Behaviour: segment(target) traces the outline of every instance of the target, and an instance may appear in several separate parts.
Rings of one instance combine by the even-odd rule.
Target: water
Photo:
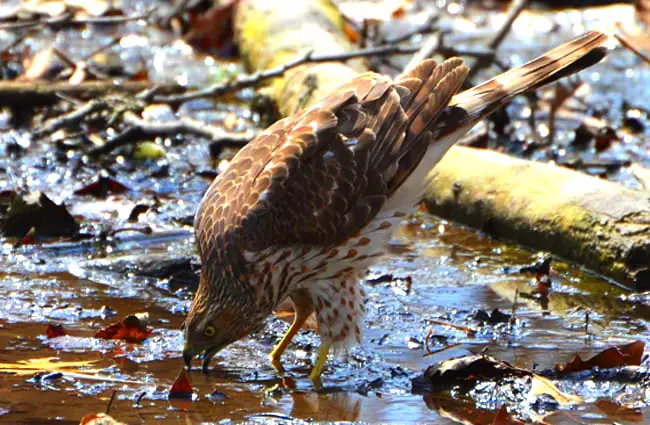
[[[536,287],[532,274],[504,273],[536,260],[532,254],[422,213],[395,233],[391,252],[373,269],[369,279],[374,282],[379,275],[392,274],[394,279],[368,285],[368,327],[363,344],[344,357],[330,360],[324,373],[324,389],[318,393],[307,378],[319,339],[310,331],[301,332],[283,358],[288,371],[283,378],[276,375],[266,357],[288,324],[273,317],[263,331],[218,354],[208,377],[197,370],[190,373],[197,399],[168,402],[166,394],[181,367],[182,336],[179,327],[191,299],[188,291],[171,294],[163,281],[104,270],[109,262],[191,252],[191,242],[185,237],[138,244],[116,244],[110,260],[95,257],[92,250],[81,263],[76,255],[41,255],[46,264],[33,272],[0,274],[0,284],[4,292],[0,320],[0,423],[75,423],[87,413],[104,411],[113,391],[117,394],[110,410],[115,417],[128,423],[154,419],[157,423],[240,421],[262,413],[276,413],[304,420],[379,422],[403,421],[443,423],[450,412],[478,412],[485,417],[492,407],[478,393],[470,398],[439,395],[412,395],[409,381],[434,362],[487,349],[491,355],[520,367],[544,369],[569,360],[575,354],[590,355],[609,345],[645,339],[649,312],[643,297],[627,297],[622,290],[574,266],[554,261],[553,285],[546,308],[519,295],[515,327],[483,325],[472,317],[478,309],[511,313],[516,289],[523,295]],[[630,397],[628,388],[614,382],[609,386],[590,386],[586,383],[566,385],[567,391],[587,397],[587,404],[553,416],[551,423],[565,423],[569,417],[609,421],[613,418],[597,408],[596,400]],[[136,311],[150,313],[153,335],[140,345],[91,338],[98,329]],[[62,323],[70,335],[46,340],[45,331],[49,322]],[[430,321],[444,321],[478,330],[475,336]],[[648,397],[637,391],[631,404],[644,413]],[[34,378],[56,370],[64,372],[61,377]],[[585,333],[585,309],[591,309],[589,330]],[[427,354],[425,339],[430,331],[431,335]]]

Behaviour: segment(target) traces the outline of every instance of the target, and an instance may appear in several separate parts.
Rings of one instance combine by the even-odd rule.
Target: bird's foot
[[[322,382],[321,377],[329,351],[331,344],[322,343],[319,349],[318,354],[317,360],[310,374],[310,378],[318,391],[322,388]]]
[[[280,360],[280,356],[276,356],[274,351],[269,356],[269,360],[275,371],[278,375],[284,375],[286,371],[282,364]]]

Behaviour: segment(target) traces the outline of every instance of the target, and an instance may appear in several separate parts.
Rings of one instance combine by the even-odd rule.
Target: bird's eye
[[[210,337],[214,336],[216,333],[216,328],[214,327],[215,326],[210,325],[206,326],[203,332],[205,336]]]

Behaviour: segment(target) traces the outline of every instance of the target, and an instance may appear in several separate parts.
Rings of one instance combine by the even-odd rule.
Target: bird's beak
[[[222,347],[217,345],[207,349],[204,353],[203,358],[202,370],[204,374],[208,374],[209,368],[209,364],[211,360],[220,349]]]
[[[183,350],[183,360],[188,370],[191,368],[191,363],[194,357],[194,356],[188,348],[186,345]]]

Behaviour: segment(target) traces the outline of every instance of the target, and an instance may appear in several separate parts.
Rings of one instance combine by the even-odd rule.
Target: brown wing
[[[452,59],[440,65],[428,60],[393,84],[390,79],[374,73],[363,74],[337,90],[314,107],[302,113],[277,122],[238,153],[227,170],[215,180],[204,197],[197,214],[195,225],[200,254],[204,262],[219,262],[228,272],[239,273],[244,265],[242,250],[260,251],[273,246],[283,247],[300,245],[325,246],[341,242],[368,224],[421,158],[431,138],[422,136],[436,120],[466,76],[467,70],[460,59]]]

